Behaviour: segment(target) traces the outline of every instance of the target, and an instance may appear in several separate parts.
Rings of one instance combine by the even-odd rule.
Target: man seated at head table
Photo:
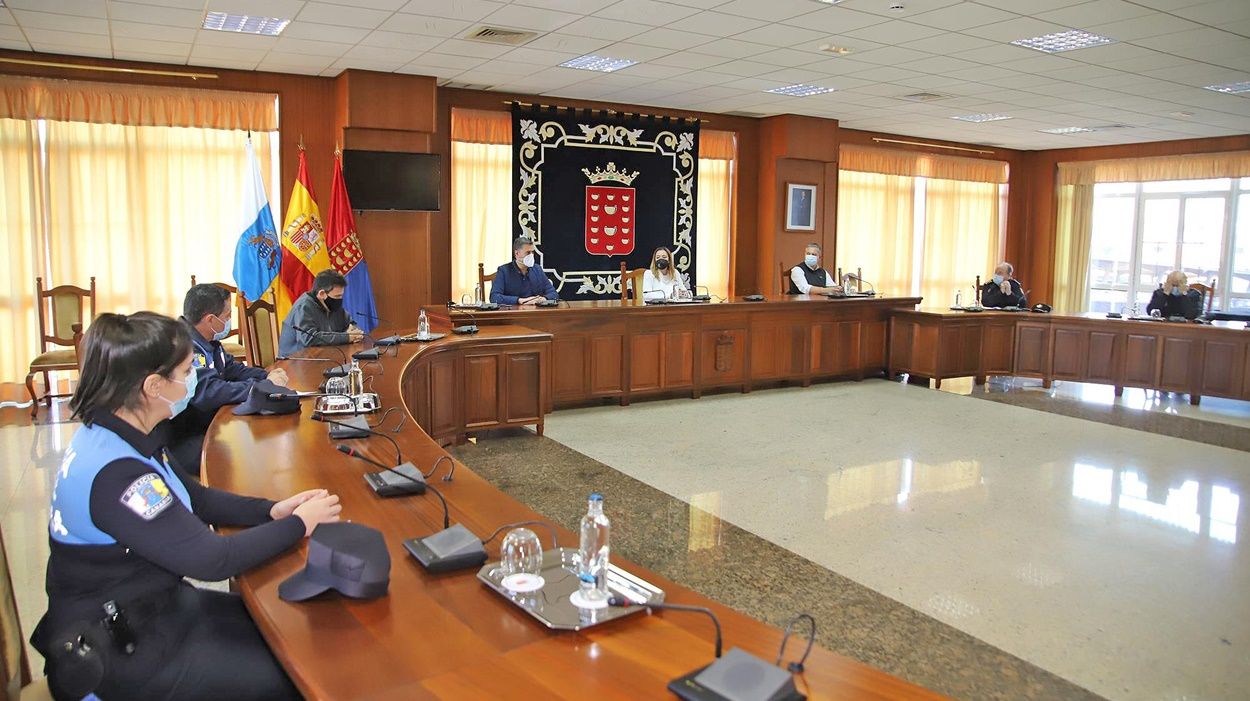
[[[805,248],[804,262],[792,268],[790,274],[790,284],[787,294],[828,294],[842,291],[842,287],[836,284],[829,273],[819,265],[822,252],[822,248],[819,243],[811,242]]]
[[[328,269],[320,272],[315,276],[312,288],[295,300],[283,323],[279,340],[279,356],[289,356],[311,346],[340,345],[360,342],[364,333],[350,320],[343,306],[343,298],[347,284],[345,277],[336,271]]]
[[[1189,288],[1186,274],[1181,271],[1173,271],[1169,272],[1162,287],[1155,290],[1147,307],[1147,312],[1164,318],[1175,317],[1182,317],[1191,320],[1200,315],[1202,311],[1202,295],[1198,290]]]
[[[1012,265],[1007,262],[1002,262],[995,269],[991,281],[984,284],[981,290],[981,304],[986,307],[1027,307],[1027,302],[1026,296],[1019,282],[1012,277],[1014,270]]]
[[[251,386],[259,380],[268,379],[278,385],[286,386],[288,379],[285,371],[279,368],[272,371],[245,365],[223,350],[221,341],[231,332],[232,312],[230,292],[213,284],[196,284],[185,295],[181,322],[186,329],[193,345],[192,368],[197,377],[193,394],[185,410],[172,419],[170,454],[193,476],[199,473],[204,436],[217,411],[224,406],[243,403],[247,399]]]
[[[550,280],[541,268],[537,267],[534,254],[535,247],[531,239],[525,235],[515,239],[512,246],[513,261],[499,266],[492,282],[490,301],[495,304],[518,305],[534,304],[543,300],[558,300],[559,296]]]

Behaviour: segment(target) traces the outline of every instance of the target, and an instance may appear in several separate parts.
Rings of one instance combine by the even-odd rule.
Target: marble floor
[[[1250,476],[1250,455],[1237,450],[1005,403],[882,380],[778,390],[555,412],[547,418],[546,435],[576,451],[1005,652],[1106,698],[1129,700],[1242,699],[1250,685],[1250,517],[1243,499]],[[1232,431],[1247,431],[1233,406],[1222,419]],[[1174,412],[1201,418],[1211,405],[1205,407]]]

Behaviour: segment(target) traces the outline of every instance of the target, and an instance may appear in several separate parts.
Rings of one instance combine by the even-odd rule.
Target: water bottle
[[[958,288],[955,293],[955,301],[954,306],[958,308],[962,308],[962,291]]]
[[[363,372],[356,360],[352,359],[347,375],[347,384],[348,388],[347,393],[352,396],[355,396],[363,393]]]
[[[582,584],[582,595],[588,601],[605,601],[609,596],[607,585],[607,573],[609,562],[609,544],[610,522],[603,512],[603,497],[598,493],[592,493],[588,500],[588,511],[581,521],[578,566],[579,579]]]
[[[419,338],[427,338],[430,334],[430,329],[428,319],[425,310],[421,309],[419,314],[417,326],[417,334]]]

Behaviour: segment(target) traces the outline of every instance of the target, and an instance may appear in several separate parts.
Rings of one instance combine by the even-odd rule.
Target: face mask
[[[817,265],[818,261],[818,257],[815,255],[805,255],[804,261],[807,266],[814,269]]]
[[[534,267],[535,261],[533,253],[528,253],[521,261],[524,266],[529,267]]]
[[[325,302],[327,309],[331,312],[335,312],[341,310],[343,306],[343,298],[326,297]]]
[[[669,261],[666,259],[658,259],[656,262],[656,267],[660,270],[667,270],[669,266]]]
[[[994,284],[999,285],[1003,283],[1004,279],[1002,275],[995,274],[992,278]]]
[[[1182,294],[1181,288],[1178,286],[1173,286],[1171,289],[1171,295],[1176,296],[1181,296]]]
[[[184,383],[186,389],[186,393],[184,397],[176,401],[171,401],[162,396],[160,397],[170,405],[171,413],[171,419],[185,410],[190,401],[193,397],[198,383],[198,374],[194,368],[190,370]]]
[[[225,324],[223,330],[214,333],[213,340],[220,342],[230,334],[231,330],[231,323],[232,319],[228,319],[223,323]]]

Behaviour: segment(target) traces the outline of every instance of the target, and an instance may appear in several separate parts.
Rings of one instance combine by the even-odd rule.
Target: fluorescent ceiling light
[[[980,113],[950,117],[953,119],[976,123],[996,121],[1011,119],[1011,117],[1007,115],[992,113]]]
[[[819,47],[820,51],[838,55],[846,55],[852,53],[853,49],[847,47],[831,44],[826,44]]]
[[[202,25],[203,29],[254,34],[269,36],[278,36],[292,20],[272,17],[230,14],[222,12],[207,12]]]
[[[608,73],[634,65],[639,62],[629,59],[614,58],[588,54],[562,63],[560,66],[570,68]]]
[[[804,84],[795,84],[766,90],[765,92],[796,97],[803,97],[834,92],[835,88],[824,87]]]
[[[1095,129],[1084,127],[1061,127],[1037,130],[1042,133],[1061,135],[1089,132],[1093,132]]]
[[[1064,31],[1040,36],[1012,41],[1011,44],[1048,53],[1054,53],[1087,48],[1114,43],[1115,39],[1077,29]]]
[[[820,4],[831,5],[835,5],[839,4],[844,0],[814,0]]]
[[[1237,82],[1204,86],[1205,89],[1227,94],[1238,94],[1250,92],[1250,81]]]

